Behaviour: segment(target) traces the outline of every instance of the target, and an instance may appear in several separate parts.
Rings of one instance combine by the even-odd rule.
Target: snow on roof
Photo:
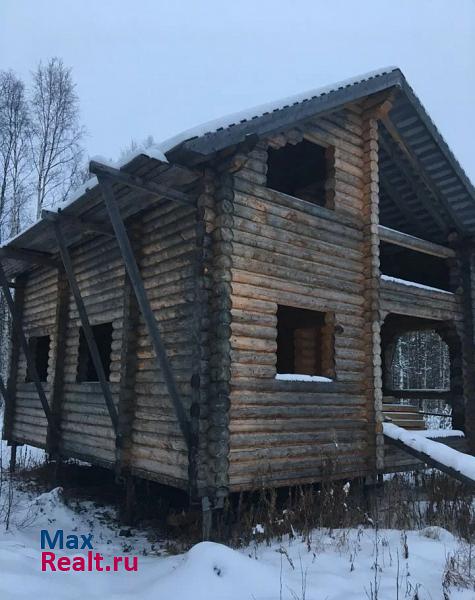
[[[307,101],[345,87],[351,86],[399,69],[395,66],[390,66],[361,75],[271,102],[252,107],[248,109],[206,122],[193,128],[184,131],[157,144],[141,146],[122,157],[120,161],[111,161],[101,156],[96,156],[91,159],[115,168],[120,169],[141,155],[159,160],[163,162],[168,162],[166,153],[185,141],[194,138],[203,136],[232,126],[236,124],[255,119],[266,114],[281,110],[287,107]],[[94,176],[77,188],[58,206],[51,210],[61,210],[77,201],[89,190],[97,186],[99,181]],[[17,237],[34,228],[40,219],[1,245],[5,246],[13,242]]]
[[[146,145],[141,146],[126,154],[119,161],[114,161],[98,155],[90,158],[93,160],[114,168],[119,169],[133,161],[133,160],[141,155],[168,163],[166,156],[157,144]],[[56,206],[48,209],[54,212],[59,212],[77,201],[90,190],[96,187],[99,183],[97,177],[94,175],[72,191],[63,202]],[[14,236],[5,241],[0,247],[6,246],[12,243],[26,232],[34,228],[42,219],[40,218]]]
[[[184,131],[174,136],[169,138],[158,145],[161,150],[166,153],[185,141],[193,138],[200,137],[231,127],[238,124],[258,118],[266,114],[284,109],[290,106],[302,103],[324,95],[342,88],[351,86],[388,73],[398,70],[397,66],[389,66],[331,84],[310,90],[294,95],[259,105],[209,121],[197,126]]]
[[[112,161],[101,156],[92,157],[98,162],[120,169],[141,155],[168,163],[166,153],[182,143],[193,138],[201,137],[233,126],[237,124],[256,119],[264,115],[281,110],[294,105],[308,101],[343,88],[358,84],[363,82],[398,70],[397,66],[389,66],[354,77],[274,101],[266,103],[212,120],[182,132],[159,143],[141,146],[122,157],[120,161]],[[59,211],[79,200],[88,190],[92,189],[98,185],[98,179],[94,176],[73,191],[68,196],[61,204],[51,210]],[[36,226],[40,219],[1,245],[5,246],[15,241],[18,237]]]

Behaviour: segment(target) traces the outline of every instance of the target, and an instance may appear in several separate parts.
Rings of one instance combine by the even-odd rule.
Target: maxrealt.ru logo
[[[126,556],[113,556],[106,562],[103,555],[93,550],[93,534],[65,534],[63,530],[56,530],[53,534],[47,530],[41,530],[40,541],[42,551],[41,556],[41,571],[48,571],[107,572],[123,570],[132,572],[138,570],[138,557]],[[71,550],[86,552],[81,554],[75,554],[71,556],[57,553],[53,550]],[[46,551],[48,549],[54,551]]]

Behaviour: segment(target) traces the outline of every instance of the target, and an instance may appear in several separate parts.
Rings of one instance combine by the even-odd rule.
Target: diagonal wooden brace
[[[107,381],[99,351],[92,330],[85,306],[74,272],[69,252],[58,220],[52,223],[67,278],[77,307],[81,323],[92,361],[99,379],[100,385],[114,430],[117,435],[118,427],[118,418],[116,408],[114,404],[108,381]]]
[[[8,403],[8,396],[5,384],[1,375],[0,373],[0,395],[3,397],[5,405]]]
[[[30,373],[34,383],[44,412],[50,428],[55,429],[55,425],[52,417],[51,410],[38,374],[35,363],[32,356],[29,345],[21,324],[16,317],[14,302],[10,290],[8,281],[1,263],[0,264],[0,285],[6,300],[12,319],[13,328],[14,332],[17,337],[25,356],[28,372]]]
[[[102,176],[98,172],[98,177],[104,200],[116,237],[124,263],[149,335],[175,411],[181,429],[189,450],[191,442],[190,422],[181,399],[166,351],[161,336],[154,313],[150,304],[131,245],[127,232],[115,200],[111,178]]]

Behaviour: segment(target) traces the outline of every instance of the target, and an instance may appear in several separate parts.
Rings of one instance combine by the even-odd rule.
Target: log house
[[[230,492],[319,481],[330,460],[337,478],[369,477],[405,466],[403,457],[386,452],[382,432],[385,398],[395,396],[387,376],[398,334],[428,328],[437,331],[448,345],[451,359],[451,386],[439,394],[451,401],[456,427],[464,429],[471,452],[475,450],[475,360],[474,351],[475,263],[475,190],[399,69],[391,68],[220,120],[164,143],[157,151],[140,153],[118,167],[91,161],[92,180],[55,211],[43,211],[42,219],[0,248],[0,283],[14,320],[9,377],[0,386],[5,402],[3,437],[12,445],[29,444],[43,448],[54,457],[73,457],[115,470],[118,476],[146,478],[184,490],[217,506]]]

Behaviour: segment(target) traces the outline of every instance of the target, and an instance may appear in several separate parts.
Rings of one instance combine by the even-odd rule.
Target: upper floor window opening
[[[267,187],[324,207],[327,203],[327,196],[326,183],[328,178],[331,150],[307,140],[304,140],[296,144],[288,144],[278,149],[268,148],[268,154]]]

